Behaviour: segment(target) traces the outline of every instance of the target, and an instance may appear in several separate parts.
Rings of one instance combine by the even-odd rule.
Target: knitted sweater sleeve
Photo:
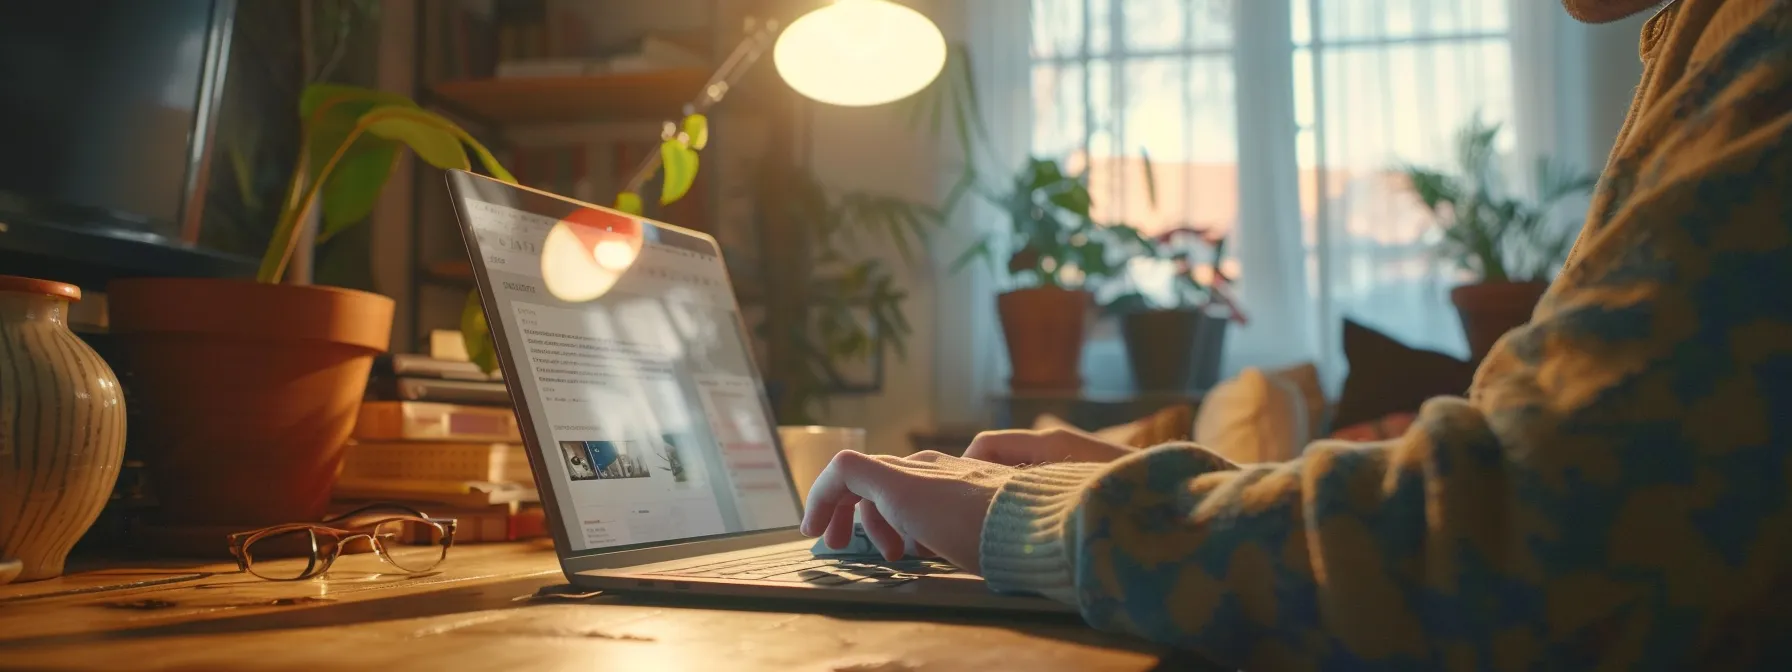
[[[1792,389],[1792,1],[1681,1],[1665,48],[1683,63],[1683,74],[1653,83],[1603,177],[1577,251],[1526,327],[1507,335],[1483,364],[1470,398],[1434,398],[1403,437],[1377,444],[1314,443],[1294,462],[1238,467],[1193,444],[1163,445],[1106,465],[1066,464],[1025,470],[1003,487],[990,510],[982,538],[983,574],[999,589],[1041,592],[1075,603],[1092,624],[1198,650],[1221,663],[1269,669],[1368,666],[1586,669],[1592,666],[1686,668],[1735,663],[1759,669],[1792,669],[1760,658],[1792,654],[1773,638],[1792,618]]]

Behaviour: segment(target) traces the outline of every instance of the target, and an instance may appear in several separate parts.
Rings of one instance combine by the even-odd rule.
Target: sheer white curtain
[[[1321,336],[1321,360],[1334,372],[1341,363],[1339,328],[1346,317],[1368,324],[1409,344],[1465,356],[1467,348],[1446,292],[1463,279],[1448,262],[1430,253],[1430,220],[1405,189],[1405,182],[1388,170],[1402,162],[1450,165],[1456,131],[1476,115],[1507,127],[1498,146],[1509,155],[1516,140],[1509,0],[1292,0],[1291,31],[1295,48],[1295,81],[1304,253],[1309,261],[1313,307]]]
[[[1515,113],[1509,9],[1507,0],[1030,0],[1030,128],[1027,150],[1089,168],[1098,219],[1154,229],[1190,224],[1228,229],[1235,234],[1234,266],[1251,324],[1229,336],[1228,368],[1318,360],[1334,385],[1342,373],[1339,331],[1343,317],[1361,320],[1413,345],[1462,354],[1467,351],[1446,292],[1459,278],[1428,252],[1427,221],[1391,171],[1403,162],[1444,163],[1450,158],[1453,132],[1476,114],[1512,126]],[[1087,367],[1093,387],[1125,387],[1117,340],[1097,334]],[[1139,155],[1147,151],[1157,172],[1160,198],[1156,210],[1146,204]],[[1511,150],[1518,133],[1508,132],[1502,146]]]
[[[952,223],[930,239],[935,300],[933,381],[934,385],[933,413],[935,425],[985,427],[992,417],[992,397],[1006,389],[1008,366],[995,310],[996,279],[985,264],[971,264],[954,273],[947,264],[988,231],[999,231],[1006,224],[998,210],[973,197],[953,213]],[[1034,117],[1029,49],[1031,0],[967,0],[961,4],[964,40],[969,46],[988,139],[985,156],[975,158],[981,164],[1018,167],[1030,151],[1029,137]],[[957,169],[941,170],[940,193],[948,192]],[[956,141],[945,141],[944,152],[956,151]],[[949,161],[962,161],[964,157],[952,156]]]

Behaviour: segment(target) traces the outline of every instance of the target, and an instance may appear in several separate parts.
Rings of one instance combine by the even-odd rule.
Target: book
[[[363,403],[352,434],[353,438],[362,441],[443,441],[520,443],[522,439],[514,411],[508,408],[500,408],[411,401],[369,401]]]
[[[428,336],[428,357],[438,360],[460,362],[470,362],[470,357],[466,348],[462,333],[458,330],[442,329],[433,329]]]
[[[577,77],[604,73],[607,69],[607,63],[600,59],[570,58],[517,58],[498,61],[493,75],[498,78],[515,79],[561,77]]]
[[[486,373],[469,361],[437,358],[428,355],[405,353],[388,353],[376,357],[371,375],[391,377],[435,378],[444,379],[482,381],[502,380],[501,372]]]
[[[511,541],[530,537],[520,535],[533,530],[518,529],[514,522],[524,510],[521,504],[511,503],[476,506],[445,506],[438,503],[425,501],[396,501],[388,499],[380,502],[406,505],[434,518],[449,518],[455,520],[455,545]],[[365,505],[371,502],[355,499],[338,499],[332,503],[331,513],[344,513]],[[410,545],[428,544],[436,540],[425,536],[419,528],[410,535],[400,535],[395,541]]]
[[[518,443],[491,443],[424,441],[386,441],[382,442],[352,441],[344,450],[339,478],[372,481],[388,479],[444,481],[481,481],[514,483],[527,486],[534,484],[526,449]]]
[[[382,401],[423,401],[509,407],[511,401],[506,384],[498,381],[473,381],[407,377],[369,376],[367,399]]]
[[[539,494],[533,486],[524,486],[514,483],[463,481],[440,481],[397,479],[357,479],[339,478],[335,485],[333,499],[341,500],[411,501],[451,506],[475,507],[518,502],[539,502]]]

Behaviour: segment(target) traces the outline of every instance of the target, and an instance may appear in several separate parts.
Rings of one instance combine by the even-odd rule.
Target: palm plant
[[[1532,200],[1510,190],[1499,173],[1495,143],[1502,129],[1499,124],[1489,124],[1476,117],[1457,134],[1456,174],[1410,165],[1401,169],[1415,195],[1433,215],[1442,235],[1437,251],[1484,283],[1545,281],[1564,262],[1578,229],[1553,221],[1554,208],[1566,198],[1589,191],[1597,179],[1593,175],[1571,170],[1544,157],[1536,160]]]

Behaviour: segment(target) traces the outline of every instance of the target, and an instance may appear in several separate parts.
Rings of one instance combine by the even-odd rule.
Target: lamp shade
[[[816,101],[845,106],[868,106],[890,102],[912,95],[931,83],[943,69],[947,54],[947,45],[939,29],[928,18],[913,9],[884,0],[840,0],[802,16],[790,24],[777,39],[773,52],[774,65],[782,78],[799,93]]]

